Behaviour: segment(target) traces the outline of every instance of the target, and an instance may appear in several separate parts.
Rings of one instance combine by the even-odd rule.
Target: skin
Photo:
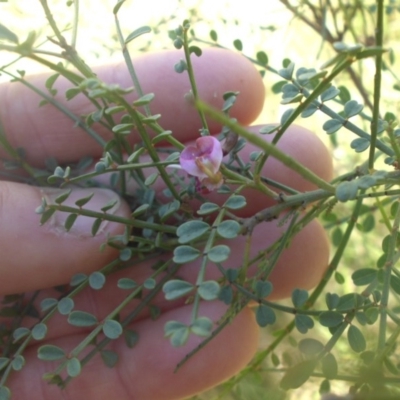
[[[117,398],[121,400],[182,399],[213,387],[241,370],[257,351],[259,331],[251,309],[245,308],[230,325],[177,373],[173,373],[175,365],[201,340],[193,336],[184,347],[174,349],[163,335],[163,326],[167,320],[190,321],[191,306],[179,301],[167,303],[160,295],[154,302],[164,311],[159,319],[151,321],[146,310],[131,328],[139,333],[140,341],[131,351],[118,339],[109,347],[118,352],[120,359],[115,368],[109,369],[96,357],[63,391],[42,381],[41,376],[56,365],[39,361],[36,357],[38,344],[32,344],[25,353],[26,365],[21,371],[12,375],[8,383],[15,399],[48,400],[52,399],[81,400]],[[93,237],[89,234],[92,221],[82,218],[76,230],[66,234],[54,222],[39,227],[39,216],[33,212],[41,202],[41,189],[15,182],[0,181],[0,277],[0,293],[4,295],[42,289],[41,298],[54,296],[53,286],[68,282],[74,273],[98,270],[116,257],[115,251],[108,249],[101,254],[98,249],[107,234],[122,234],[123,226],[113,223],[107,224],[99,235]],[[52,155],[61,163],[73,162],[86,154],[100,158],[102,150],[61,113],[50,106],[37,108],[38,97],[20,84],[0,84],[0,115],[9,141],[15,146],[22,146],[26,149],[28,162],[41,167],[45,158]],[[244,125],[250,125],[262,108],[265,95],[260,75],[247,60],[237,54],[220,50],[206,50],[202,57],[193,60],[201,98],[217,107],[222,105],[221,94],[227,91],[241,91],[232,114]],[[162,114],[161,125],[173,131],[177,138],[187,143],[196,139],[200,125],[198,116],[184,97],[189,88],[187,76],[173,72],[173,66],[182,56],[177,51],[145,55],[133,61],[145,93],[154,92],[156,96],[151,111]],[[283,255],[271,278],[274,288],[271,299],[286,298],[295,287],[309,289],[319,281],[328,262],[328,241],[322,228],[315,220],[298,234]],[[332,172],[330,156],[318,138],[303,128],[291,127],[279,143],[279,147],[326,180],[330,179]],[[123,276],[141,282],[148,276],[150,264],[143,264],[110,276],[105,287],[101,291],[86,290],[75,298],[76,309],[95,313],[101,320],[126,295],[116,288],[116,281]],[[86,331],[68,326],[64,317],[56,316],[49,324],[45,342],[70,350],[85,337]],[[304,191],[314,187],[271,158],[265,167],[265,175]],[[256,254],[279,237],[283,229],[273,222],[260,224],[253,235],[252,252]],[[119,82],[123,87],[131,85],[123,64],[98,68],[98,75],[107,82]],[[266,207],[271,201],[255,192],[247,192],[248,204],[240,215],[248,216]],[[225,312],[225,306],[218,302],[207,302],[201,305],[201,313],[216,321]],[[229,241],[232,251],[232,269],[243,256],[244,237]],[[90,111],[91,107],[82,96],[68,103],[68,107],[78,114]],[[196,281],[198,263],[194,262],[181,268],[179,275],[190,281]],[[98,191],[93,202],[87,204],[97,210],[111,193]],[[114,214],[126,217],[131,213],[122,199]],[[44,88],[45,75],[29,78],[37,86]],[[57,82],[60,101],[63,91],[71,85],[61,80]],[[210,133],[218,133],[220,127],[210,120]],[[223,202],[224,198],[211,192],[210,201]],[[249,146],[243,150],[243,157],[247,157],[255,149]],[[210,268],[207,278],[217,277],[217,270]],[[101,132],[106,139],[110,136],[105,132]]]

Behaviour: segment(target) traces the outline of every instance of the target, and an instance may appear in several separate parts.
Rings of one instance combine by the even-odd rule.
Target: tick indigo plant
[[[120,355],[109,347],[112,341],[124,340],[129,351],[142,340],[134,325],[145,308],[156,321],[164,311],[154,300],[161,295],[168,301],[182,301],[192,308],[190,321],[170,320],[164,325],[164,335],[173,347],[184,346],[193,335],[202,339],[176,366],[177,374],[230,324],[243,309],[252,306],[258,325],[269,330],[268,341],[245,369],[222,386],[215,397],[249,398],[242,384],[253,374],[276,377],[274,395],[283,399],[288,391],[302,387],[309,380],[319,386],[314,392],[324,395],[335,390],[337,382],[345,382],[350,399],[399,398],[400,362],[396,341],[400,333],[400,272],[396,265],[399,257],[400,192],[399,183],[400,148],[396,114],[397,104],[383,102],[382,90],[385,79],[394,81],[393,89],[399,91],[400,83],[393,69],[396,54],[385,46],[385,20],[398,18],[396,2],[326,1],[280,1],[298,18],[317,33],[335,54],[319,66],[298,66],[287,57],[278,68],[271,65],[266,53],[260,49],[254,58],[245,54],[259,69],[262,75],[274,80],[272,89],[286,109],[278,123],[261,128],[258,134],[240,125],[231,115],[240,92],[224,92],[221,110],[201,100],[192,59],[203,56],[204,44],[220,47],[216,30],[210,30],[210,40],[195,36],[195,26],[187,19],[168,34],[182,58],[170,68],[187,77],[191,89],[185,98],[198,111],[199,133],[194,143],[186,145],[170,130],[163,128],[160,115],[151,112],[155,94],[143,92],[127,46],[139,36],[152,33],[149,27],[140,27],[125,37],[118,18],[125,0],[118,1],[113,9],[117,35],[132,83],[130,88],[102,81],[74,49],[78,20],[74,21],[70,43],[53,17],[47,1],[39,1],[54,33],[46,39],[60,47],[60,53],[42,50],[35,33],[31,32],[23,42],[3,20],[0,26],[0,50],[15,53],[18,59],[0,68],[1,74],[39,94],[43,98],[38,107],[51,103],[104,148],[100,161],[85,157],[73,165],[63,165],[54,158],[47,159],[42,170],[27,163],[23,148],[14,148],[0,123],[0,144],[7,153],[2,174],[9,179],[23,179],[13,171],[24,169],[23,181],[33,185],[64,189],[54,198],[45,195],[36,210],[42,226],[50,223],[56,214],[65,214],[64,230],[69,232],[81,217],[92,219],[90,235],[96,236],[107,221],[125,225],[123,234],[107,236],[99,252],[114,248],[118,257],[96,272],[72,276],[69,284],[56,287],[54,297],[41,297],[40,292],[4,295],[0,311],[0,400],[13,398],[7,380],[26,366],[25,354],[31,343],[39,342],[37,357],[44,362],[57,362],[42,378],[63,388],[79,376],[90,360],[98,356],[109,368],[117,365]],[[274,287],[269,278],[295,237],[318,217],[332,238],[332,256],[321,280],[312,291],[293,287],[290,303],[273,300]],[[314,116],[325,116],[322,129],[337,149],[344,137],[351,137],[348,158],[358,155],[357,165],[342,165],[330,183],[278,147],[292,123]],[[121,275],[145,261],[154,264],[141,282],[122,275],[116,284],[123,295],[104,318],[75,307],[75,297],[85,291],[102,291],[116,272]],[[69,349],[43,342],[50,333],[48,322],[60,315],[73,329],[84,329],[84,338]],[[263,168],[272,157],[315,187],[305,192],[265,176]],[[31,84],[22,70],[11,72],[20,57],[30,58],[51,70],[45,91]],[[132,208],[129,219],[114,214],[115,198],[95,211],[91,206],[95,187],[109,188],[124,198]],[[55,83],[63,76],[71,85],[63,95],[68,101],[84,95],[95,110],[84,115],[73,114],[59,99]],[[258,225],[270,220],[281,227],[281,236],[257,253],[252,252]],[[375,257],[348,266],[350,260],[359,258],[352,246],[367,236],[374,237]],[[239,212],[247,206],[246,190],[271,200],[265,208],[244,216]],[[228,307],[225,315],[216,322],[201,312],[201,302],[220,301]],[[232,259],[232,240],[244,235],[246,245],[240,259]],[[197,280],[187,280],[180,274],[182,267],[196,260]],[[365,62],[374,63],[374,85],[362,79]],[[222,128],[218,136],[210,136],[209,121],[217,121]],[[257,147],[248,160],[242,156],[246,143]],[[232,43],[236,51],[243,52],[244,46],[239,38]],[[111,133],[108,141],[97,132],[99,126]],[[155,187],[163,181],[163,195],[157,195]],[[364,21],[363,32],[358,34],[357,22]],[[217,277],[210,279],[210,269],[219,271]],[[78,0],[66,2],[78,10]],[[133,102],[128,99],[132,91],[137,95]],[[86,195],[74,197],[84,187]],[[132,134],[140,138],[132,146]]]

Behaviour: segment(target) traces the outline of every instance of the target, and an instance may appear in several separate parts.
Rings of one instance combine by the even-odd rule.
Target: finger
[[[107,235],[123,234],[124,225],[106,221],[102,223],[97,235],[93,237],[91,233],[91,227],[95,220],[88,217],[79,216],[69,232],[63,227],[68,214],[57,211],[43,227],[39,226],[40,216],[33,211],[41,204],[42,195],[46,198],[49,204],[54,204],[55,198],[63,192],[52,188],[45,188],[41,189],[26,185],[2,181],[0,185],[0,219],[2,223],[0,231],[0,246],[2,257],[0,265],[0,294],[19,293],[54,286],[68,282],[73,275],[80,272],[86,272],[101,268],[116,257],[116,250],[108,247],[100,253],[100,245],[107,241]],[[95,191],[95,195],[85,208],[98,211],[110,201],[116,201],[115,206],[107,212],[112,215],[128,217],[130,213],[127,205],[112,191],[103,189],[78,189],[72,192],[65,205],[76,206],[73,202]]]
[[[329,242],[324,230],[318,221],[312,221],[292,239],[289,247],[285,249],[268,279],[273,285],[273,292],[268,296],[268,300],[275,300],[289,297],[295,288],[308,290],[314,287],[321,279],[327,267],[329,260]],[[120,278],[129,278],[141,285],[149,276],[153,263],[146,262],[129,269],[120,271],[108,277],[106,285],[99,291],[89,289],[82,292],[73,299],[77,309],[91,313],[101,320],[111,313],[126,297],[126,291],[118,288],[117,283]],[[271,245],[282,236],[287,226],[278,226],[277,221],[260,224],[255,230],[251,242],[250,260]],[[233,240],[224,242],[232,249],[228,260],[222,264],[224,268],[242,268],[245,260],[246,237],[239,237]],[[48,339],[55,338],[76,332],[76,328],[70,326],[63,315],[57,315],[49,322]],[[198,259],[181,267],[177,274],[179,278],[195,284],[198,276],[200,266],[202,259]],[[186,297],[176,301],[167,301],[163,293],[159,293],[151,303],[156,306],[164,313],[174,308],[181,307],[186,301]],[[208,263],[205,280],[221,278],[221,273],[214,264]],[[130,311],[140,304],[141,299],[134,299],[129,305],[129,309],[124,309],[120,314],[122,321]],[[259,271],[258,266],[262,264],[268,256],[267,254],[248,270],[249,277]],[[58,293],[51,293],[44,291],[38,300],[39,304],[42,298],[57,297]],[[145,309],[140,315],[138,319],[149,318],[149,310]],[[30,326],[36,321],[26,320],[26,326]]]
[[[85,400],[89,399],[104,400],[111,398],[122,400],[176,400],[186,398],[219,384],[242,369],[250,360],[256,351],[258,344],[258,328],[251,310],[245,309],[218,335],[175,373],[174,370],[177,364],[192,349],[201,342],[201,338],[192,336],[187,345],[175,349],[163,335],[163,327],[168,320],[175,320],[190,323],[191,307],[185,306],[166,313],[155,321],[145,320],[135,324],[134,328],[139,336],[139,341],[133,349],[128,349],[122,339],[111,343],[110,348],[118,353],[119,360],[115,367],[111,369],[105,367],[98,356],[90,361],[83,369],[81,375],[72,381],[62,394],[64,400]],[[17,399],[48,400],[60,397],[60,389],[53,385],[49,385],[41,379],[43,373],[56,368],[36,359],[37,346],[26,350],[26,365],[22,370],[11,377],[10,388]],[[213,302],[201,305],[200,313],[206,315],[216,323],[226,308],[222,304]],[[69,350],[85,339],[82,335],[61,338],[50,343]]]
[[[27,160],[35,165],[43,165],[44,159],[50,156],[54,157],[61,163],[74,161],[86,155],[97,157],[102,154],[102,149],[82,129],[73,126],[76,124],[50,104],[37,108],[41,98],[20,83],[0,85],[0,114],[8,139],[14,147],[25,147]],[[155,99],[150,105],[152,114],[161,114],[160,124],[167,130],[172,130],[175,137],[182,141],[198,137],[201,126],[200,118],[187,97],[190,87],[187,73],[179,74],[174,71],[174,65],[184,56],[178,51],[167,51],[154,54],[145,54],[133,60],[144,93],[155,93]],[[218,49],[206,49],[201,57],[193,57],[194,70],[201,99],[218,108],[222,106],[222,94],[228,91],[236,91],[240,92],[237,102],[233,108],[232,115],[245,125],[251,123],[261,111],[264,99],[264,87],[259,73],[247,59],[235,53]],[[56,98],[78,116],[95,111],[94,107],[82,94],[67,103],[64,96],[66,90],[73,85],[64,79],[59,78],[55,86],[58,91]],[[107,83],[116,83],[123,87],[131,87],[132,83],[125,65],[121,63],[117,65],[105,66],[96,69],[97,75]],[[30,83],[43,90],[47,76],[39,75],[29,79]],[[106,132],[99,124],[94,126],[105,139],[111,139],[110,132]],[[211,132],[215,133],[219,128],[215,122],[209,121]],[[133,141],[138,139],[137,134],[130,136]],[[131,101],[136,95],[127,98]],[[0,156],[5,155],[1,149]]]
[[[300,126],[292,125],[287,130],[277,145],[279,149],[292,158],[303,165],[321,178],[328,182],[332,179],[333,173],[332,159],[328,150],[319,137],[310,131]],[[261,173],[263,177],[301,192],[311,191],[317,189],[315,185],[302,177],[294,170],[287,167],[271,156],[263,166]],[[247,202],[247,206],[237,211],[237,215],[243,217],[248,217],[253,215],[259,211],[274,204],[276,200],[255,189],[247,188],[239,194],[246,196]],[[250,161],[250,153],[261,150],[248,142],[246,145],[238,154],[242,160],[244,165]],[[217,191],[214,191],[204,196],[209,201],[222,205],[231,194],[222,194]],[[190,204],[194,213],[198,210],[201,203],[195,199],[191,199]],[[156,191],[160,193],[164,188],[163,182],[159,179],[153,186]],[[251,126],[248,130],[257,134],[262,126]],[[271,142],[274,135],[262,135],[262,139]],[[157,170],[150,169],[145,172],[149,175]],[[270,187],[280,194],[283,191],[272,187]],[[232,190],[236,190],[237,185],[230,185]],[[188,175],[183,171],[179,171],[183,177]]]

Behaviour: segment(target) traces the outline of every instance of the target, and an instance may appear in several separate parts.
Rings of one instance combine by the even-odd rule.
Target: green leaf
[[[317,364],[317,360],[307,360],[299,363],[294,366],[289,368],[286,372],[280,383],[281,388],[285,390],[293,389],[297,388],[301,386],[309,379],[315,368]]]
[[[365,233],[367,233],[373,230],[375,226],[375,218],[373,214],[368,214],[363,220],[361,224],[361,228],[360,230]]]
[[[159,175],[159,173],[158,172],[154,172],[146,178],[144,183],[146,186],[150,186],[154,184],[156,181]]]
[[[183,47],[184,43],[181,37],[177,37],[174,41],[173,44],[175,48],[179,50],[180,49]]]
[[[190,333],[190,328],[182,323],[177,321],[169,321],[165,324],[164,331],[166,337],[170,337],[171,344],[175,347],[178,347],[183,345],[186,343]]]
[[[122,261],[127,261],[131,259],[133,252],[132,254],[132,249],[128,247],[124,247],[126,248],[120,249],[119,254],[119,259]]]
[[[17,355],[11,362],[11,367],[16,371],[20,371],[23,367],[25,364],[25,358],[21,355]]]
[[[74,357],[70,359],[67,362],[66,369],[67,367],[67,374],[71,377],[77,377],[81,372],[81,364],[78,358]]]
[[[177,199],[173,200],[173,201],[163,205],[159,208],[158,213],[161,219],[161,222],[163,222],[176,212],[178,211],[180,207],[180,203]]]
[[[273,286],[271,282],[267,281],[257,281],[255,285],[255,293],[254,293],[257,297],[257,298],[261,299],[265,298],[269,296],[273,289]]]
[[[291,295],[293,305],[297,308],[300,308],[305,304],[308,299],[308,292],[305,290],[298,289],[294,289],[292,292],[292,297]]]
[[[311,116],[318,110],[318,106],[315,104],[311,104],[301,113],[301,117],[303,118],[307,118]]]
[[[143,283],[143,287],[146,289],[151,290],[155,288],[156,284],[156,280],[153,278],[147,278]]]
[[[327,394],[331,391],[331,387],[330,382],[328,379],[323,379],[321,383],[319,388],[319,392],[321,395],[326,394]]]
[[[324,345],[319,341],[315,339],[311,338],[306,338],[302,340],[298,343],[298,347],[301,352],[309,356],[319,355],[318,354],[323,351],[324,347]]]
[[[291,108],[291,109],[286,110],[283,114],[280,121],[281,125],[284,125],[289,119],[293,113],[294,111],[295,110]]]
[[[25,327],[19,327],[13,331],[13,337],[14,341],[17,341],[26,336],[30,334],[30,329],[29,329]]]
[[[46,298],[41,301],[40,306],[41,311],[44,312],[56,306],[58,302],[56,299],[52,298]]]
[[[186,222],[179,226],[176,233],[179,238],[178,241],[183,244],[191,241],[200,237],[210,230],[210,226],[208,223],[198,220],[192,220],[187,222]]]
[[[208,280],[210,281],[205,281],[200,284],[197,289],[197,291],[201,298],[209,301],[217,299],[220,291],[220,287],[218,283],[216,281]]]
[[[13,43],[18,44],[19,42],[17,35],[11,31],[6,27],[2,24],[0,24],[0,40],[5,40]]]
[[[326,379],[335,379],[337,375],[338,371],[338,365],[336,359],[334,355],[330,353],[328,353],[321,361],[322,372]]]
[[[288,66],[285,68],[279,70],[278,73],[280,76],[286,80],[291,80],[292,78],[295,65],[293,62],[290,62]]]
[[[94,195],[94,191],[87,196],[83,197],[85,198],[78,199],[75,203],[76,206],[81,207],[82,207],[88,203],[92,198]]]
[[[321,313],[319,317],[319,321],[322,326],[329,327],[333,327],[337,326],[343,322],[343,316],[341,313],[334,311],[326,311],[322,313]]]
[[[131,290],[137,287],[137,283],[132,279],[128,278],[122,278],[118,280],[117,284],[118,288],[126,290]]]
[[[31,334],[32,332],[32,337],[36,340],[41,340],[45,338],[47,333],[47,325],[43,323],[37,323],[32,329]]]
[[[362,111],[363,107],[364,106],[358,103],[358,102],[354,100],[349,100],[351,101],[346,102],[344,109],[344,113],[347,119],[358,114]]]
[[[276,316],[275,313],[272,308],[266,305],[262,304],[261,304],[257,307],[256,312],[256,318],[257,324],[261,327],[265,327],[265,326],[274,324],[276,320]]]
[[[330,119],[324,123],[322,127],[327,134],[332,134],[336,132],[343,126],[343,122],[339,120],[335,119]]]
[[[219,210],[219,205],[210,202],[206,202],[201,205],[199,211],[198,209],[197,214],[202,215],[206,215],[210,214]]]
[[[123,328],[121,324],[117,321],[115,320],[109,319],[104,322],[103,327],[103,332],[106,337],[110,339],[117,339],[123,332]]]
[[[349,344],[353,351],[359,353],[365,350],[366,348],[366,342],[364,337],[361,331],[356,326],[352,325],[348,327],[347,337]]]
[[[364,304],[365,298],[359,294],[357,293],[349,293],[340,297],[337,307],[336,307],[338,311],[344,311],[342,312],[353,310],[354,308],[358,308],[362,306]]]
[[[45,86],[52,94],[56,94],[56,92],[54,93],[52,89],[55,82],[60,75],[61,74],[57,73],[50,76],[49,77],[45,82]]]
[[[74,275],[71,280],[70,283],[71,286],[73,287],[77,286],[86,281],[87,277],[88,276],[82,273],[77,273],[79,274]]]
[[[0,386],[0,400],[11,400],[11,392],[9,388],[5,386]]]
[[[137,107],[149,104],[154,98],[155,97],[154,93],[151,93],[144,95],[137,100],[133,102],[133,106]]]
[[[200,256],[201,252],[193,247],[189,246],[182,245],[184,246],[178,246],[174,251],[174,256],[173,261],[178,264],[185,264],[190,261],[194,260]]]
[[[191,292],[192,292],[195,286],[192,283],[181,280],[170,280],[163,285],[163,291],[165,294],[165,298],[168,300],[174,300],[179,298],[185,296]]]
[[[59,360],[65,358],[66,355],[63,349],[54,345],[44,345],[38,348],[38,357],[40,360],[49,361],[54,361]]]
[[[392,274],[391,276],[390,285],[392,290],[396,293],[400,295],[400,278],[395,275]]]
[[[100,227],[103,220],[101,219],[103,218],[96,218],[92,226],[91,231],[92,236],[95,236],[97,233]]]
[[[148,26],[143,26],[139,28],[138,28],[128,35],[128,36],[125,40],[125,44],[127,44],[138,37],[144,34],[149,33],[151,32],[151,28]]]
[[[334,228],[331,234],[332,242],[333,245],[337,247],[339,246],[343,238],[343,233],[341,227],[337,226],[339,227]]]
[[[233,44],[236,50],[241,51],[243,50],[243,45],[241,41],[242,40],[237,39],[235,40],[234,40]]]
[[[122,5],[126,0],[118,0],[117,4],[114,6],[113,10],[113,14],[117,14],[119,10]]]
[[[218,297],[218,299],[222,301],[226,304],[228,305],[232,303],[233,299],[233,290],[231,286],[229,285],[225,285],[227,286],[223,286],[220,291]]]
[[[133,348],[137,343],[139,339],[139,336],[137,332],[129,329],[125,329],[124,332],[124,336],[126,344],[128,348]]]
[[[265,66],[267,65],[269,61],[268,58],[267,54],[263,51],[259,51],[258,53],[257,51],[256,57],[259,63],[260,63]]]
[[[58,311],[61,315],[67,315],[73,310],[74,306],[74,300],[70,298],[65,297],[60,300],[57,305]]]
[[[213,323],[209,318],[205,317],[199,317],[192,323],[191,327],[191,331],[195,334],[199,336],[203,336],[206,337],[210,335],[212,330],[213,324]]]
[[[60,204],[61,204],[68,198],[72,191],[71,189],[70,189],[65,192],[59,195],[54,201],[55,203]]]
[[[69,214],[65,221],[64,226],[67,232],[69,232],[76,220],[78,216],[78,214],[74,213],[70,214]]]
[[[337,283],[339,284],[343,284],[345,281],[345,280],[344,276],[340,273],[336,271],[334,275],[334,277]]]
[[[358,190],[358,185],[356,181],[344,181],[339,184],[336,188],[336,190],[335,195],[338,200],[342,202],[347,202],[348,200],[352,200],[356,198]]]
[[[100,354],[101,354],[101,357],[104,363],[107,367],[112,368],[117,364],[119,357],[117,353],[111,350],[102,350]]]
[[[68,323],[74,326],[81,327],[88,327],[93,326],[98,324],[98,322],[97,318],[93,315],[87,312],[81,311],[74,311],[69,314],[68,321]]]
[[[67,89],[65,93],[66,98],[68,101],[72,99],[77,96],[77,95],[81,93],[81,89],[77,87],[72,87],[74,88]]]
[[[187,71],[187,65],[185,61],[184,60],[180,60],[179,62],[174,65],[174,70],[178,73],[183,73],[186,69]]]
[[[376,279],[377,275],[377,269],[365,268],[356,271],[352,274],[351,279],[352,277],[353,282],[356,286],[360,286],[367,285],[371,283]]]
[[[197,46],[192,45],[192,46],[189,47],[189,52],[190,54],[194,53],[197,57],[200,57],[202,54],[202,50]]]
[[[219,263],[222,262],[228,259],[230,253],[230,249],[228,246],[224,245],[217,245],[212,248],[208,251],[207,256],[211,262]]]
[[[310,328],[311,330],[314,326],[314,322],[312,318],[307,315],[300,314],[296,314],[295,317],[295,324],[296,328],[300,333],[305,334],[307,333]]]
[[[209,33],[211,39],[216,42],[218,40],[218,36],[216,31],[215,30],[211,30]]]
[[[238,234],[240,230],[240,225],[237,221],[231,220],[225,220],[218,225],[217,229],[217,233],[222,237],[226,239],[231,239],[237,237]]]
[[[330,100],[336,97],[340,92],[336,87],[332,86],[325,91],[321,94],[321,102],[325,102]]]
[[[232,195],[232,196],[228,198],[228,200],[224,203],[223,207],[230,209],[240,209],[246,206],[246,199],[244,196],[240,195]]]
[[[104,274],[98,271],[95,271],[89,275],[89,285],[92,289],[99,290],[103,287],[106,281],[106,278]]]
[[[356,138],[351,142],[350,147],[356,151],[358,153],[360,153],[368,149],[370,145],[370,141],[368,139],[362,138]]]
[[[56,211],[56,209],[54,208],[50,208],[43,212],[43,213],[40,220],[40,225],[44,225],[53,215]]]

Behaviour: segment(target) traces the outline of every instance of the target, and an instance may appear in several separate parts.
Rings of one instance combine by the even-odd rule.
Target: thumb
[[[2,223],[0,227],[0,253],[2,257],[0,263],[0,293],[5,294],[17,293],[54,286],[68,282],[73,275],[80,272],[86,273],[102,267],[111,261],[116,255],[116,250],[108,247],[101,253],[99,249],[100,245],[106,241],[107,236],[121,234],[124,230],[124,225],[103,220],[96,235],[92,237],[91,228],[95,219],[79,215],[72,227],[68,232],[64,226],[68,213],[56,211],[43,227],[39,225],[41,216],[35,213],[35,209],[40,206],[43,196],[48,204],[55,204],[55,199],[62,193],[67,191],[53,188],[38,188],[13,182],[1,181],[0,186],[0,219]],[[100,189],[79,189],[74,190],[63,204],[76,207],[75,201],[94,193],[92,198],[84,207],[91,210],[98,211],[109,202],[115,200],[115,205],[106,212],[119,216],[128,217],[130,213],[128,206],[112,190]]]

